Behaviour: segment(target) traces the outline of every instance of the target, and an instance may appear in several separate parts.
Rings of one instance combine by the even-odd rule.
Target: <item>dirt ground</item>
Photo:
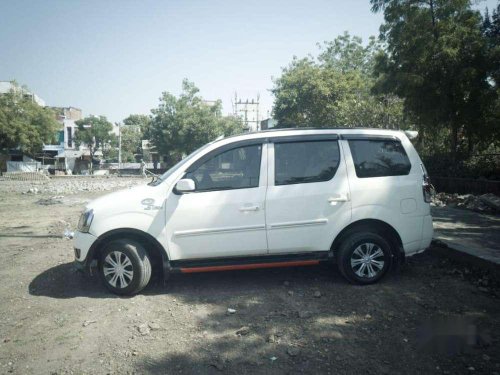
[[[26,183],[0,182],[0,373],[31,374],[125,374],[129,373],[176,374],[235,373],[306,374],[500,374],[500,289],[498,283],[487,273],[436,256],[430,251],[413,258],[397,273],[391,275],[378,284],[364,287],[348,285],[332,266],[212,273],[171,276],[166,285],[157,280],[141,294],[130,298],[119,298],[107,292],[98,279],[85,277],[74,269],[72,242],[61,235],[67,226],[75,228],[79,214],[87,201],[107,192],[86,190],[48,200],[51,189],[40,189],[43,194],[21,194],[26,188]]]

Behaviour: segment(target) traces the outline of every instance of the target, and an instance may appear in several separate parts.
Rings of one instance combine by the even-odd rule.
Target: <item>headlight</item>
[[[78,226],[78,230],[81,232],[88,232],[92,222],[94,216],[93,211],[94,210],[90,209],[82,213],[82,214],[79,220]]]

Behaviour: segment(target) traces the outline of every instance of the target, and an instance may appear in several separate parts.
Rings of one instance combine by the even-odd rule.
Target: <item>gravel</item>
[[[476,212],[489,213],[500,213],[500,212],[492,206],[485,203],[491,201],[494,196],[493,194],[486,194],[477,196],[472,194],[452,194],[446,193],[440,192],[442,193],[436,193],[432,198],[431,206],[440,207],[444,207],[446,206],[451,207],[471,210]],[[500,199],[497,196],[496,199]]]
[[[125,188],[143,184],[150,180],[140,177],[69,177],[59,177],[44,181],[19,181],[4,179],[0,180],[0,194],[18,194],[41,195],[69,195],[78,194],[84,192],[102,192],[115,190],[121,188]]]

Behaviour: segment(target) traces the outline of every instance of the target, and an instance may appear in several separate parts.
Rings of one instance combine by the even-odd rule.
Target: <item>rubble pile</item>
[[[89,178],[62,178],[52,179],[45,181],[22,181],[4,180],[0,181],[0,194],[7,193],[14,193],[30,195],[67,195],[78,194],[84,192],[109,191],[121,188],[125,188],[147,183],[150,179],[139,178],[135,177],[129,178],[120,177],[98,178]]]
[[[436,193],[432,198],[431,206],[439,207],[443,207],[447,206],[450,207],[467,209],[478,212],[491,213],[500,213],[500,198],[493,194],[476,195],[470,194],[451,194],[442,192],[440,193]]]

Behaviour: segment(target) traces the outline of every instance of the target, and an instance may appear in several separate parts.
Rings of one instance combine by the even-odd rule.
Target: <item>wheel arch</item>
[[[134,228],[121,228],[111,230],[101,235],[92,245],[88,253],[86,262],[89,268],[91,267],[93,262],[98,261],[100,253],[108,243],[114,240],[119,240],[128,239],[133,240],[143,245],[151,260],[153,271],[160,272],[164,277],[169,266],[168,255],[164,248],[157,239],[148,233]]]
[[[364,230],[374,231],[390,241],[392,252],[398,263],[403,262],[405,257],[401,237],[394,227],[384,221],[377,219],[363,219],[351,223],[339,232],[332,243],[331,248],[335,257],[336,257],[336,250],[345,238],[352,233]]]

